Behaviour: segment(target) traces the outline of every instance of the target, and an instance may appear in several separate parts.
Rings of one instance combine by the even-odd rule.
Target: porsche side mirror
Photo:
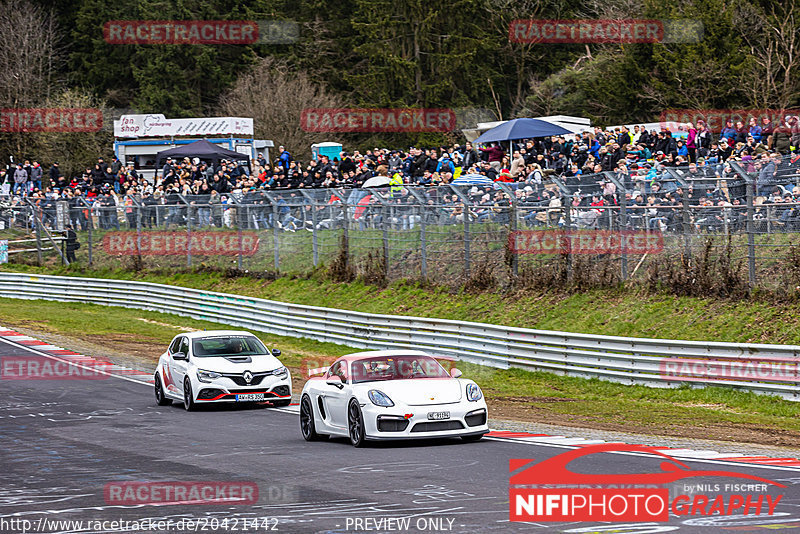
[[[343,382],[341,377],[337,375],[332,375],[334,376],[330,376],[326,381],[326,384],[342,389],[344,386]]]
[[[177,352],[172,355],[173,360],[179,360],[188,361],[188,356],[185,354],[181,352]]]
[[[276,348],[274,349],[272,349],[271,354],[275,357],[279,357],[281,354],[281,350]]]
[[[462,376],[462,372],[458,369],[457,368],[453,368],[452,370],[451,368],[450,374],[452,378],[458,378]]]

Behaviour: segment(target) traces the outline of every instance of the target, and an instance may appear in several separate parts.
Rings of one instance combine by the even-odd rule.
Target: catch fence
[[[391,186],[363,189],[314,189],[237,191],[199,195],[137,195],[60,199],[7,199],[0,204],[0,240],[8,238],[11,262],[68,262],[62,238],[69,223],[75,228],[81,247],[74,252],[77,263],[100,268],[173,269],[202,266],[299,274],[322,266],[341,271],[343,277],[358,275],[375,280],[422,279],[437,283],[464,283],[484,276],[501,283],[547,271],[554,281],[592,270],[612,283],[642,276],[666,265],[723,259],[751,287],[793,283],[791,266],[798,256],[795,250],[800,223],[800,173],[796,160],[737,162],[702,169],[666,168],[657,178],[636,174],[606,173],[565,177],[545,174],[542,181],[434,186]],[[573,244],[601,237],[619,244],[608,248],[576,248]],[[634,242],[657,234],[659,246],[637,247]]]

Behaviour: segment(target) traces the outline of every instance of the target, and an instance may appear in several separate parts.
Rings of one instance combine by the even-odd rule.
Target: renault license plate
[[[429,420],[442,420],[449,419],[450,417],[450,412],[428,412],[427,416]]]
[[[264,401],[264,393],[253,393],[251,394],[236,394],[236,401]]]

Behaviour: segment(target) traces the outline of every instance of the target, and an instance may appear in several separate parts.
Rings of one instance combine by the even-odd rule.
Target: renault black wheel
[[[174,402],[165,396],[162,385],[161,380],[158,373],[155,373],[154,378],[154,389],[157,405],[162,406],[166,406],[170,405]]]

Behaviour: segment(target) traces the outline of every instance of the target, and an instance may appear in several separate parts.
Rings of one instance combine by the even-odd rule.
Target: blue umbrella
[[[474,143],[482,143],[495,142],[542,137],[557,135],[571,134],[572,132],[562,127],[540,119],[524,118],[521,118],[508,121],[500,125],[485,132],[474,141]]]
[[[494,181],[488,177],[484,175],[478,174],[469,174],[461,176],[452,182],[452,185],[494,185]]]

